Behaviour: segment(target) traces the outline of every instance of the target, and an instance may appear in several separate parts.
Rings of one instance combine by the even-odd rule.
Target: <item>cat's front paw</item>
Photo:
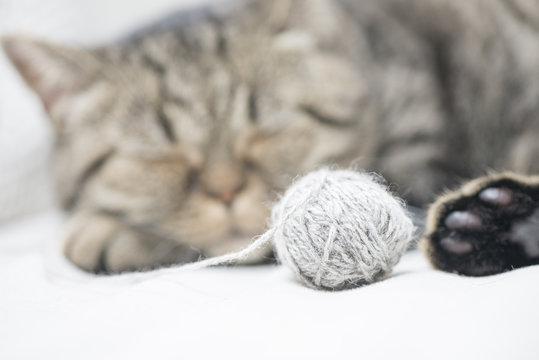
[[[480,276],[494,274],[529,265],[539,264],[539,176],[521,176],[509,173],[480,178],[468,183],[456,191],[440,198],[430,207],[425,235],[422,241],[422,247],[433,266],[442,270],[472,276]]]
[[[126,226],[113,217],[98,214],[78,213],[73,216],[67,230],[64,246],[64,254],[73,263],[84,270],[96,273],[117,273],[127,271],[149,269],[179,263],[191,262],[199,258],[199,252],[166,239],[160,238],[138,231]]]

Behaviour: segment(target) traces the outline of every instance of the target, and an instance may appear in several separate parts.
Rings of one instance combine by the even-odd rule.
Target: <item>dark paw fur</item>
[[[428,258],[435,267],[442,270],[472,276],[490,275],[529,265],[539,264],[539,176],[528,177],[511,174],[502,174],[474,180],[455,192],[442,197],[434,204],[429,211],[425,236],[422,241],[422,246]]]

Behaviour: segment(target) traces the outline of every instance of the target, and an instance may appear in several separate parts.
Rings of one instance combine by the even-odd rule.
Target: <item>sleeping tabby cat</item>
[[[444,189],[492,170],[539,174],[539,2],[530,0],[240,0],[180,12],[109,46],[86,50],[56,45],[20,36],[5,37],[2,41],[5,52],[27,82],[40,97],[57,133],[53,162],[60,201],[72,214],[65,244],[65,255],[80,268],[96,272],[117,272],[191,261],[241,248],[264,229],[269,204],[296,176],[326,164],[361,167],[381,173],[411,205],[423,207]],[[454,193],[441,197],[431,210],[423,243],[429,258],[437,268],[469,275],[485,275],[539,262],[539,178],[504,174],[477,180]],[[267,254],[262,251],[248,260],[259,261]]]

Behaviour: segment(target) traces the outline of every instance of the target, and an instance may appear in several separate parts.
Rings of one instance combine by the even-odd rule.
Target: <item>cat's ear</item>
[[[7,36],[0,38],[0,42],[6,54],[29,86],[39,95],[46,109],[50,112],[52,106],[64,96],[83,89],[99,70],[98,60],[90,53],[83,50],[50,44],[42,41],[23,36]]]

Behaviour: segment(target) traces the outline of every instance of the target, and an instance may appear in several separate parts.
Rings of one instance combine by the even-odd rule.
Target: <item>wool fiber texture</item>
[[[331,290],[347,289],[374,282],[387,276],[406,250],[412,238],[414,227],[404,208],[404,203],[390,194],[385,185],[380,184],[375,175],[348,170],[331,171],[325,168],[311,173],[300,179],[288,189],[280,201],[273,209],[272,218],[273,239],[278,257],[282,263],[288,267],[307,285],[313,288]]]

